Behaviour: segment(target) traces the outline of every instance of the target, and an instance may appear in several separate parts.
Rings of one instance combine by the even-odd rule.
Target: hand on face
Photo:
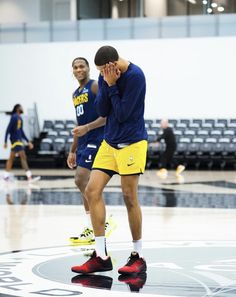
[[[108,65],[107,63],[103,71],[103,77],[105,81],[106,81],[109,86],[115,85],[117,80],[120,78],[121,72],[115,64],[110,62]]]

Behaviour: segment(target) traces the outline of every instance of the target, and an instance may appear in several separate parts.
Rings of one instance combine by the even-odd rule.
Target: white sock
[[[95,237],[95,248],[97,256],[101,257],[102,259],[106,259],[107,257],[105,249],[105,236],[97,236],[99,237]]]
[[[32,176],[32,174],[30,170],[27,170],[25,173],[27,178],[31,178]]]
[[[93,229],[92,225],[91,220],[90,212],[86,212],[87,226],[88,228]]]
[[[142,255],[142,240],[140,239],[141,240],[137,240],[133,241],[133,250],[138,253],[140,257],[144,257]]]

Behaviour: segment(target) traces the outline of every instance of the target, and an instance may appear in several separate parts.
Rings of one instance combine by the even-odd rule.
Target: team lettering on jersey
[[[88,93],[84,93],[82,94],[78,95],[80,96],[73,97],[73,101],[74,105],[75,106],[88,102]]]

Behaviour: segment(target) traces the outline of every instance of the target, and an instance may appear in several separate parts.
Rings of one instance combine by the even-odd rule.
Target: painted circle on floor
[[[204,297],[202,296],[231,297],[236,296],[236,241],[211,241],[207,242],[193,241],[153,241],[144,243],[144,253],[148,268],[147,273],[132,277],[126,277],[118,275],[117,271],[119,267],[124,265],[131,252],[131,247],[129,243],[112,243],[108,247],[113,264],[113,271],[88,275],[79,275],[72,272],[70,267],[81,264],[87,260],[92,251],[92,246],[71,246],[53,247],[0,254],[0,287],[1,297],[16,296],[32,297],[37,296],[93,296],[121,296],[133,296],[134,292],[144,296],[154,295],[164,297]]]

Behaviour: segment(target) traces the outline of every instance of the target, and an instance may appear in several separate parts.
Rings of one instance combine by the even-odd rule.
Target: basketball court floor
[[[106,189],[104,196],[107,206],[107,216],[112,215],[118,226],[107,240],[108,250],[113,262],[113,271],[88,275],[78,275],[70,271],[70,267],[86,261],[93,250],[93,245],[81,246],[71,246],[68,239],[71,235],[76,237],[86,224],[86,220],[80,197],[73,180],[73,170],[39,170],[33,171],[34,176],[41,175],[41,181],[29,184],[25,179],[23,171],[15,170],[11,181],[0,180],[0,297],[17,296],[17,297],[68,296],[136,296],[183,297],[236,297],[236,174],[231,171],[186,171],[178,180],[172,171],[165,180],[158,177],[155,170],[147,172],[140,178],[139,197],[143,213],[143,251],[148,265],[147,274],[131,277],[118,276],[117,269],[124,264],[132,251],[132,244],[128,224],[126,210],[123,203],[118,176],[114,176]]]

